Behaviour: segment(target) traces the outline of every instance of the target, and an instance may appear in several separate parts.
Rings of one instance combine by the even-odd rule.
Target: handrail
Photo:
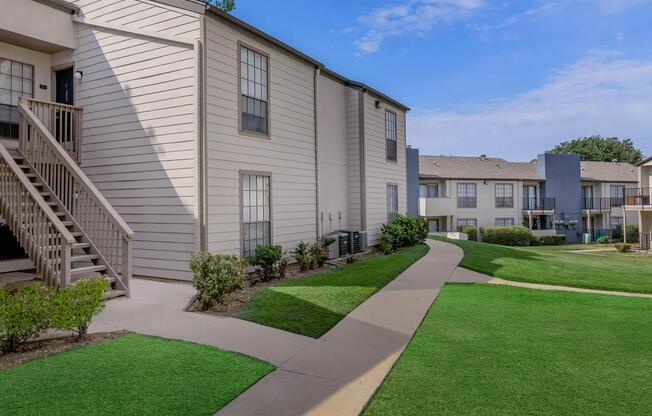
[[[68,153],[60,146],[41,122],[34,115],[24,102],[19,102],[19,110],[22,116],[31,121],[52,148],[58,151],[60,159],[58,162],[61,162],[64,166],[74,177],[79,182],[90,190],[98,205],[126,238],[132,239],[134,234],[130,227],[124,221],[80,168],[72,159]],[[24,143],[20,142],[19,146],[22,150]]]
[[[34,186],[16,163],[7,150],[0,143],[0,214],[10,226],[15,236],[46,282],[49,286],[60,287],[65,286],[71,282],[70,267],[70,259],[72,247],[76,240],[40,195]]]
[[[81,107],[66,104],[60,103],[53,103],[48,101],[31,98],[24,97],[20,97],[24,100],[29,102],[33,102],[48,105],[52,105],[54,104],[58,106],[75,110],[83,110],[83,108]]]

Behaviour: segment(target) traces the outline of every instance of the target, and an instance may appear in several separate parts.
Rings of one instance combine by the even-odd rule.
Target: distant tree
[[[236,5],[235,4],[235,0],[206,0],[206,2],[210,4],[227,13],[235,9]]]
[[[563,142],[556,146],[552,151],[554,153],[572,153],[579,154],[582,160],[591,161],[611,161],[615,160],[634,164],[640,162],[643,158],[643,154],[641,150],[636,147],[631,139],[620,139],[616,137],[605,138],[598,135],[596,136],[586,137]]]

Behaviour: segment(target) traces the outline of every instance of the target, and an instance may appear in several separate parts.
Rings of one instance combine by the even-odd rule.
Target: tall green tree
[[[207,2],[208,3],[227,13],[235,9],[235,0],[206,0]]]
[[[616,137],[604,138],[598,135],[561,142],[551,151],[554,153],[572,153],[579,154],[582,160],[591,161],[611,161],[615,160],[634,164],[640,162],[643,158],[643,154],[641,150],[636,147],[631,139],[620,139]]]

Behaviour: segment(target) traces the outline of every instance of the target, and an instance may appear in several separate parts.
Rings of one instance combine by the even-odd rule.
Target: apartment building
[[[611,235],[624,222],[633,220],[635,216],[631,212],[626,219],[623,209],[626,188],[632,187],[636,182],[636,171],[634,166],[626,163],[608,162],[581,162],[578,155],[543,154],[531,162],[513,162],[498,158],[489,157],[419,156],[419,215],[428,218],[431,233],[455,231],[466,225],[477,227],[523,225],[531,229],[537,236],[564,234],[569,242],[580,241],[584,233],[589,233],[594,240],[602,235]]]
[[[291,250],[300,240],[313,240],[322,234],[341,229],[367,230],[369,245],[377,243],[382,223],[407,209],[405,105],[366,85],[337,74],[314,59],[238,19],[196,0],[0,0],[0,154],[0,216],[28,255],[32,266],[61,286],[90,271],[111,274],[125,288],[130,274],[173,279],[191,279],[187,260],[197,251],[232,253],[249,257],[257,245],[270,242]],[[51,244],[29,231],[32,216],[58,242]],[[9,197],[13,192],[28,195],[30,212]]]
[[[634,224],[639,224],[640,241],[641,249],[648,251],[652,249],[652,158],[649,158],[638,164],[638,182],[636,186],[626,190],[625,204],[624,208],[628,214],[626,219],[630,219],[630,213],[635,216]]]

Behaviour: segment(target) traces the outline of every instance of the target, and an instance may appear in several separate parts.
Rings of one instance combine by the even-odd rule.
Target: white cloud
[[[630,137],[647,153],[652,153],[652,122],[650,116],[652,105],[652,61],[627,60],[612,52],[598,51],[572,65],[557,72],[543,86],[512,97],[467,105],[452,109],[415,110],[410,116],[408,126],[409,143],[421,149],[422,154],[443,154],[470,155],[482,153],[503,156],[519,160],[526,160],[541,152],[551,148],[562,140],[595,134],[606,136]]]
[[[358,18],[363,34],[354,42],[360,53],[367,54],[373,53],[378,50],[385,39],[409,34],[422,35],[428,34],[437,23],[450,22],[466,18],[471,12],[480,8],[485,0],[404,0],[403,2],[388,6],[377,8]]]
[[[620,12],[631,8],[637,6],[645,4],[652,4],[652,0],[579,0],[580,2],[587,3],[593,3],[597,5],[605,14],[610,14]]]

